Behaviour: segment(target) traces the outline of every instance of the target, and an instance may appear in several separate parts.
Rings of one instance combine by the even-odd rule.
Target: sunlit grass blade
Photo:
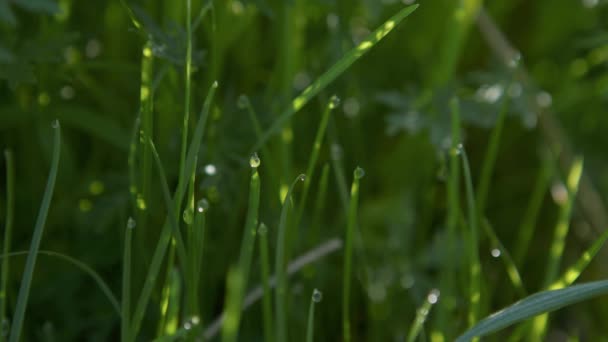
[[[126,227],[123,251],[123,257],[122,288],[121,311],[122,320],[121,321],[121,341],[126,342],[131,340],[130,328],[131,302],[131,277],[132,269],[131,271],[132,239],[133,233],[136,223],[132,218],[129,218]]]
[[[446,253],[447,257],[443,263],[442,271],[440,276],[441,280],[441,285],[440,290],[444,299],[438,304],[436,317],[437,321],[437,329],[433,330],[433,334],[437,334],[440,340],[444,340],[446,336],[452,336],[453,332],[450,317],[450,312],[454,309],[456,300],[456,281],[455,271],[456,265],[455,261],[456,249],[455,242],[457,235],[458,224],[460,217],[460,161],[457,151],[461,142],[460,104],[457,98],[450,99],[451,121],[451,151],[449,154],[449,176],[447,184],[447,216]]]
[[[53,153],[51,161],[51,166],[46,187],[34,229],[33,235],[24,271],[22,278],[9,338],[9,342],[19,342],[22,331],[31,283],[33,276],[38,253],[48,213],[54,190],[59,162],[61,145],[61,131],[59,122],[55,120],[52,125],[54,133],[53,146]]]
[[[305,174],[307,175],[306,179],[304,182],[303,188],[297,210],[295,223],[297,228],[302,216],[312,180],[314,176],[314,171],[319,155],[325,134],[331,111],[339,105],[339,99],[334,94],[329,101],[323,114],[318,126],[312,149]]]
[[[285,197],[281,212],[279,221],[277,238],[275,262],[276,285],[275,294],[275,316],[276,322],[275,326],[276,332],[275,341],[287,341],[287,326],[288,322],[287,301],[287,264],[290,257],[287,252],[291,249],[287,246],[289,233],[287,230],[289,226],[288,221],[288,214],[292,205],[292,199],[291,194],[296,184],[305,180],[305,175],[301,174],[293,181]]]
[[[169,283],[167,287],[169,290],[166,311],[166,320],[162,326],[163,330],[161,335],[171,335],[175,334],[179,326],[182,291],[182,279],[180,276],[178,268],[174,265],[172,265],[169,275]]]
[[[350,292],[352,276],[352,265],[353,243],[355,232],[357,225],[358,209],[359,187],[360,180],[364,175],[365,173],[362,168],[358,167],[353,171],[353,180],[351,188],[348,215],[348,220],[345,235],[344,266],[343,273],[342,311],[343,340],[347,342],[351,341],[350,312]]]
[[[548,287],[549,290],[558,289],[568,286],[572,284],[577,280],[580,275],[598,253],[608,239],[608,229],[606,229],[601,235],[582,255],[577,261],[576,263],[563,272],[562,276]]]
[[[45,250],[39,250],[37,255],[53,257],[71,264],[90,276],[95,282],[106,297],[119,318],[121,315],[121,308],[118,300],[114,294],[113,294],[108,285],[98,273],[86,264],[76,259],[64,254],[57,252]],[[18,256],[24,256],[29,254],[29,251],[18,251],[9,253],[6,257],[8,258]]]
[[[318,290],[314,288],[311,298],[309,309],[308,319],[307,323],[306,342],[314,342],[314,317],[315,305],[321,302],[322,298],[322,293]]]
[[[15,168],[13,154],[11,150],[7,149],[4,151],[6,166],[6,213],[4,231],[4,238],[2,254],[3,258],[2,265],[0,291],[0,323],[5,322],[7,311],[7,303],[8,297],[7,288],[9,272],[9,263],[8,256],[11,246],[15,196]],[[2,335],[0,340],[4,341],[6,336]]]
[[[260,254],[261,272],[263,295],[263,310],[264,332],[264,341],[270,342],[274,342],[274,335],[272,307],[272,303],[270,281],[270,263],[269,259],[268,234],[268,228],[264,223],[260,223],[258,230],[259,244]]]
[[[156,282],[171,236],[171,223],[167,220],[164,224],[156,247],[150,265],[139,299],[134,311],[131,331],[135,338],[138,334],[148,303]],[[204,132],[205,125],[210,109],[212,100],[217,86],[217,81],[210,89],[202,109],[198,123],[197,123],[194,135],[191,141],[186,160],[186,174],[191,174],[196,166],[195,162],[201,143]],[[173,200],[175,205],[171,208],[181,208],[181,204],[186,190],[188,179],[179,178],[177,189]]]
[[[257,142],[252,150],[257,150],[275,133],[284,125],[287,120],[297,112],[322,90],[330,84],[356,61],[373,47],[398,25],[404,19],[412,13],[419,6],[416,4],[404,8],[388,20],[373,32],[356,47],[351,50],[327,71],[306,88],[300,95],[293,99],[290,105],[276,120],[272,125]]]
[[[477,188],[476,198],[479,215],[484,215],[489,188],[497,158],[503,128],[509,105],[509,94],[504,94],[495,126],[492,130],[486,151],[481,170],[479,181]]]
[[[566,182],[567,197],[564,202],[560,204],[558,220],[555,229],[549,253],[549,258],[546,265],[546,272],[544,284],[543,288],[548,288],[557,278],[561,261],[565,246],[567,236],[569,229],[572,210],[578,189],[583,169],[583,162],[582,158],[577,158],[574,162],[567,177]],[[549,318],[548,314],[543,315],[535,318],[532,323],[531,340],[542,340],[546,332]]]
[[[474,193],[470,168],[467,155],[464,148],[461,145],[457,152],[460,153],[464,176],[468,211],[468,222],[469,228],[467,247],[470,277],[469,290],[469,305],[468,322],[470,326],[476,323],[480,314],[481,305],[480,301],[481,293],[481,266],[479,256],[479,242],[478,223],[477,208],[474,197]]]
[[[527,295],[527,293],[520,274],[514,261],[510,254],[498,237],[496,233],[491,225],[488,220],[484,218],[481,223],[482,226],[486,234],[489,238],[492,246],[498,249],[499,255],[495,256],[500,258],[503,262],[509,278],[512,284],[518,295],[518,296],[523,297]]]
[[[440,292],[435,289],[430,292],[422,305],[417,309],[415,320],[413,321],[409,331],[407,341],[410,342],[415,342],[421,331],[433,305],[438,301]]]
[[[515,246],[514,258],[517,265],[522,266],[534,232],[535,231],[537,219],[550,181],[552,172],[551,170],[549,158],[544,158],[533,188],[532,193],[523,218],[519,231],[517,242]]]
[[[141,227],[145,227],[146,223],[147,214],[146,210],[147,206],[146,202],[149,198],[151,174],[151,155],[148,142],[152,138],[153,130],[153,92],[152,88],[153,76],[153,65],[152,42],[148,40],[142,49],[141,66],[140,105],[139,113],[140,125],[139,141],[141,146],[140,169],[139,176],[141,180],[137,197],[137,203],[138,213],[137,222]]]
[[[245,292],[242,273],[238,267],[234,267],[229,270],[226,285],[226,298],[225,302],[226,304],[225,317],[222,328],[222,342],[232,342],[236,341],[238,333],[238,327],[241,315],[241,306],[244,290]]]
[[[573,304],[602,295],[608,294],[608,281],[604,280],[571,286],[563,289],[546,291],[533,294],[518,302],[485,318],[479,322],[472,328],[456,339],[456,342],[464,342],[469,341],[475,337],[482,337],[502,329],[511,325],[541,314],[551,312],[566,306]]]

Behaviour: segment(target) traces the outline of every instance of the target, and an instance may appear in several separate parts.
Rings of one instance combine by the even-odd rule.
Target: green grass
[[[607,172],[605,94],[606,38],[601,22],[606,4],[485,2],[480,0],[438,1],[405,6],[398,1],[288,1],[134,0],[82,2],[43,0],[28,2],[12,1],[0,6],[0,147],[6,151],[0,170],[0,217],[3,223],[0,290],[0,341],[58,340],[187,341],[463,341],[539,340],[562,336],[570,340],[599,340],[605,336],[607,272],[601,265],[608,236],[608,212],[600,195],[608,192],[603,176]],[[518,55],[518,66],[495,64],[491,52],[508,65]],[[535,30],[521,24],[519,13],[526,13]],[[58,124],[49,130],[50,118],[62,121],[61,136]]]

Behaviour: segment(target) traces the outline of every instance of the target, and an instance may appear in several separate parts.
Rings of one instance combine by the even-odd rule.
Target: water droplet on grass
[[[263,222],[259,224],[258,230],[258,234],[262,235],[266,235],[268,231],[268,229],[266,225]]]
[[[329,107],[330,109],[334,109],[338,107],[340,103],[340,98],[335,95],[334,95],[330,98]]]
[[[54,120],[53,120],[51,125],[53,129],[54,128],[59,128],[60,126],[60,124],[58,120],[56,119]]]
[[[314,289],[313,291],[312,298],[313,302],[318,303],[322,301],[323,296],[322,292],[317,289]]]
[[[491,250],[491,253],[492,257],[496,258],[500,257],[501,253],[501,250],[497,248],[495,248]]]
[[[249,161],[249,165],[250,163],[251,168],[257,168],[260,166],[261,162],[260,158],[258,157],[257,153],[253,153],[250,158]]]
[[[239,109],[243,109],[247,108],[250,102],[249,103],[249,99],[246,95],[242,94],[244,95],[240,95],[237,100],[237,106]]]
[[[298,177],[299,180],[301,181],[305,181],[306,179],[306,175],[304,174],[300,174]]]
[[[435,289],[431,290],[427,297],[427,300],[430,304],[434,304],[438,302],[440,296],[440,292],[438,289]]]
[[[183,211],[183,215],[182,216],[183,220],[187,225],[191,225],[193,221],[193,210],[189,208],[188,208]]]
[[[215,165],[211,164],[209,164],[204,167],[204,171],[207,175],[212,176],[216,174],[217,173],[217,169]]]
[[[127,228],[132,229],[134,229],[136,226],[136,221],[131,217],[129,217],[127,223]]]
[[[354,175],[355,179],[360,179],[364,177],[365,175],[365,171],[364,169],[360,167],[356,167],[356,169],[354,171]]]

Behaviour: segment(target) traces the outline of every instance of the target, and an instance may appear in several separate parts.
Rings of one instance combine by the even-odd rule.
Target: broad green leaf
[[[608,293],[608,280],[604,280],[571,286],[563,289],[545,291],[537,293],[527,297],[504,309],[493,314],[482,320],[472,328],[456,339],[456,342],[462,342],[469,341],[475,337],[481,337],[500,330],[511,325],[541,314],[551,312],[566,306],[573,304]]]

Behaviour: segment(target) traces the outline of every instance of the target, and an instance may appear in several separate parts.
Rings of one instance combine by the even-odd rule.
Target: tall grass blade
[[[7,322],[6,318],[7,310],[7,301],[8,299],[7,288],[9,272],[9,263],[8,256],[11,246],[15,196],[15,170],[13,154],[11,150],[7,149],[4,152],[6,164],[6,214],[4,230],[4,240],[2,253],[2,265],[0,291],[0,324]],[[0,337],[1,341],[5,341],[6,337],[3,333]]]
[[[388,20],[373,32],[356,47],[351,50],[327,71],[306,88],[300,95],[293,99],[290,105],[275,121],[272,125],[257,142],[252,150],[257,150],[264,145],[266,141],[284,125],[286,121],[297,112],[322,90],[330,84],[356,61],[373,47],[398,25],[404,19],[417,9],[418,5],[416,4],[404,8]]]
[[[59,121],[55,120],[52,125],[54,131],[53,150],[50,172],[35,226],[31,243],[22,279],[9,338],[9,342],[19,342],[22,331],[26,308],[38,253],[50,205],[54,190],[60,156],[61,140],[61,133]]]
[[[315,305],[322,300],[322,293],[318,290],[314,288],[311,298],[307,323],[306,342],[314,342],[314,317]]]
[[[203,251],[205,234],[206,215],[209,205],[207,200],[203,198],[197,204],[194,218],[194,222],[192,226],[192,232],[191,237],[188,242],[188,256],[190,264],[189,272],[188,276],[191,277],[189,289],[191,291],[190,298],[191,303],[186,304],[190,307],[188,311],[193,318],[197,316],[200,323],[199,294],[199,285],[201,272]]]
[[[274,335],[272,307],[272,303],[270,281],[270,263],[269,259],[268,234],[268,228],[264,223],[260,223],[258,230],[260,255],[261,272],[263,295],[263,311],[264,333],[264,341],[270,342],[274,342]]]
[[[288,221],[288,214],[292,205],[292,199],[291,195],[294,188],[297,183],[304,181],[306,177],[302,174],[297,177],[292,183],[284,200],[280,216],[278,230],[275,261],[276,286],[275,293],[275,312],[276,326],[275,324],[276,334],[275,341],[287,341],[287,326],[288,322],[287,301],[287,263],[290,257],[287,253],[290,249],[288,245],[288,238],[289,233],[287,230],[289,226]]]
[[[571,215],[573,206],[578,189],[583,169],[583,162],[582,158],[576,158],[567,177],[566,183],[567,197],[564,202],[560,204],[559,216],[555,229],[549,253],[549,258],[547,262],[544,288],[549,287],[556,279],[558,275],[561,260],[564,250],[567,236],[569,229]],[[549,318],[548,314],[544,314],[534,319],[532,323],[532,329],[530,338],[533,340],[542,340],[546,332]]]
[[[421,332],[424,325],[432,307],[438,301],[439,297],[439,291],[435,289],[430,292],[422,305],[417,310],[415,319],[412,323],[408,336],[407,341],[410,342],[415,342],[417,338]]]
[[[326,162],[322,169],[316,197],[314,203],[315,205],[313,211],[311,222],[311,226],[312,230],[310,234],[310,241],[315,242],[319,240],[320,232],[320,226],[321,216],[325,207],[327,195],[328,182],[330,167]]]
[[[184,171],[185,164],[189,123],[190,112],[191,92],[192,57],[192,23],[191,16],[192,0],[186,0],[186,51],[184,72],[185,84],[184,109],[184,113],[182,131],[182,135],[179,170],[180,177],[186,177]]]
[[[244,289],[245,291],[242,273],[238,267],[234,267],[229,270],[227,278],[226,304],[226,313],[222,328],[222,342],[235,342],[238,334],[238,327],[241,315],[241,306]]]
[[[310,154],[310,158],[307,166],[306,173],[307,176],[304,182],[303,188],[298,206],[295,223],[296,228],[299,224],[302,216],[312,180],[314,175],[314,171],[319,155],[325,134],[331,111],[339,105],[339,101],[338,97],[334,95],[331,98],[325,109],[318,127],[314,141],[312,150]]]
[[[344,259],[342,305],[342,317],[343,339],[347,342],[351,341],[350,312],[350,293],[352,274],[352,265],[353,243],[355,232],[357,226],[359,187],[360,180],[364,175],[364,171],[358,166],[353,173],[353,180],[351,188],[347,227],[346,229]]]
[[[134,312],[131,331],[136,336],[140,328],[146,309],[160,270],[164,256],[171,238],[171,223],[167,220],[164,224],[156,247],[153,256],[139,299]],[[192,173],[195,167],[195,160],[199,150],[204,132],[204,130],[213,97],[217,86],[217,82],[215,82],[210,89],[202,109],[199,120],[196,126],[195,132],[191,142],[186,160],[186,174]],[[185,193],[188,180],[180,178],[178,182],[178,186],[173,200],[175,205],[171,208],[180,208]]]
[[[518,302],[487,317],[479,322],[472,328],[456,339],[456,342],[462,342],[469,341],[475,337],[482,337],[502,329],[511,325],[541,314],[551,312],[566,306],[573,304],[602,295],[608,294],[608,281],[604,280],[571,286],[563,289],[545,291],[533,294]]]
[[[132,269],[131,271],[132,239],[133,233],[136,223],[132,218],[129,217],[125,233],[123,256],[122,290],[121,311],[121,341],[126,342],[131,341],[130,327],[131,303],[131,277]]]
[[[246,289],[248,281],[255,243],[255,239],[257,228],[260,197],[260,177],[258,172],[258,168],[260,164],[259,159],[256,161],[255,157],[251,157],[254,159],[250,161],[251,170],[250,185],[250,189],[248,201],[248,207],[245,225],[243,232],[239,261],[239,268],[241,272],[243,284],[243,288]]]
[[[471,174],[466,150],[461,145],[458,151],[460,153],[464,176],[468,211],[468,223],[470,228],[468,236],[467,251],[468,253],[470,277],[469,290],[469,306],[468,321],[470,326],[474,325],[478,319],[480,314],[481,280],[481,266],[479,256],[479,241],[477,208],[474,197],[474,193]]]

